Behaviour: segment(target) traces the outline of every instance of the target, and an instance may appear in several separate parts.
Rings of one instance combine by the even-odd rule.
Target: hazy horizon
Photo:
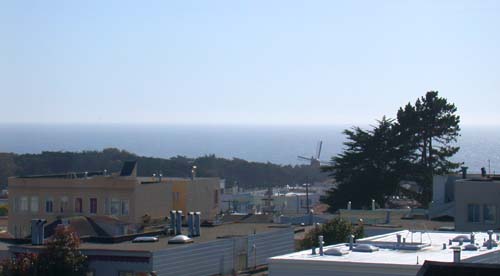
[[[36,2],[12,1],[0,3],[0,34],[3,39],[0,45],[0,90],[2,103],[0,123],[57,123],[229,125],[370,125],[384,115],[394,118],[398,108],[432,90],[439,90],[441,96],[456,104],[464,125],[498,125],[500,94],[500,36],[497,29],[500,24],[500,1],[316,1],[307,3],[300,1],[258,1],[242,2],[154,1],[143,3],[128,1],[66,1]]]
[[[72,125],[68,124],[62,125],[26,125],[14,124],[6,125],[0,123],[0,152],[31,153],[39,153],[43,151],[70,151],[101,150],[105,148],[119,148],[143,156],[168,158],[179,155],[193,158],[210,154],[226,158],[241,158],[249,161],[268,162],[279,164],[306,164],[297,159],[297,155],[308,156],[315,155],[318,140],[323,140],[323,149],[320,160],[325,161],[342,152],[345,137],[341,132],[346,126],[243,126],[199,126],[180,125],[176,126],[162,125]],[[486,160],[490,159],[492,170],[500,171],[500,129],[488,127],[463,127],[462,136],[457,138],[461,149],[452,159],[457,162],[465,162],[472,172],[478,172],[480,167],[489,165]]]

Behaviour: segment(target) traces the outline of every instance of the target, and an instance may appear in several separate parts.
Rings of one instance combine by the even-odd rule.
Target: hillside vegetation
[[[43,152],[39,154],[26,154],[0,153],[0,184],[5,187],[8,176],[47,174],[89,171],[101,171],[105,169],[109,172],[118,172],[125,160],[138,160],[138,176],[149,176],[160,171],[164,176],[185,177],[190,176],[192,165],[197,166],[197,176],[214,176],[226,179],[227,186],[232,186],[236,181],[240,187],[246,188],[276,186],[299,184],[309,181],[321,181],[327,179],[327,175],[320,172],[319,168],[312,167],[308,165],[285,166],[270,163],[252,162],[237,158],[229,159],[221,158],[211,155],[201,157],[193,159],[181,156],[174,157],[166,159],[140,156],[126,151],[113,148],[109,148],[102,151],[65,152]]]

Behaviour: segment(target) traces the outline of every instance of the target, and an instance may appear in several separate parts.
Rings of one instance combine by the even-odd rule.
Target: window
[[[480,222],[480,205],[478,204],[468,204],[467,207],[468,213],[468,217],[467,221],[469,222],[476,223]]]
[[[97,212],[97,198],[90,198],[90,213],[92,214],[96,214]]]
[[[13,208],[14,210],[12,211],[16,212],[19,212],[20,210],[20,199],[17,197],[15,197],[14,200],[14,204]]]
[[[119,199],[113,198],[112,197],[111,202],[110,209],[111,215],[119,215],[120,213],[121,203]]]
[[[28,197],[24,196],[23,195],[20,199],[20,206],[19,210],[22,211],[28,211]]]
[[[39,210],[39,200],[38,196],[31,196],[30,201],[30,208],[31,212],[37,213]]]
[[[47,198],[45,204],[45,209],[46,213],[52,213],[53,211],[53,198]]]
[[[214,204],[217,205],[218,205],[219,201],[219,191],[216,189],[214,192]]]
[[[76,213],[82,213],[82,208],[83,203],[82,198],[75,198],[75,204],[74,209]]]
[[[125,216],[129,215],[129,200],[122,200],[121,203],[122,207],[121,210],[121,214]]]
[[[173,195],[173,201],[175,202],[179,201],[179,192],[173,192],[172,197]]]
[[[495,224],[496,222],[496,205],[490,204],[484,204],[483,209],[483,219],[485,224]]]
[[[62,198],[61,196],[60,207],[60,212],[63,213],[68,211],[68,197],[64,196]]]

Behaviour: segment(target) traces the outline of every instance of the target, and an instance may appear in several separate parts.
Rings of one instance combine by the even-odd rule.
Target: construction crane
[[[309,158],[302,156],[298,156],[298,159],[304,161],[309,161],[311,166],[320,167],[318,166],[325,165],[329,165],[332,163],[325,161],[321,161],[320,158],[322,147],[323,142],[321,141],[319,141],[317,145],[316,151],[316,155]]]

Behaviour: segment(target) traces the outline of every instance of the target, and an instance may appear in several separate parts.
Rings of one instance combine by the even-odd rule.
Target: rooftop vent
[[[192,239],[185,235],[178,235],[172,238],[167,242],[170,244],[185,244],[194,242],[193,239]]]
[[[467,244],[464,248],[463,250],[466,251],[475,251],[479,249],[479,247],[473,244]]]
[[[471,241],[469,236],[465,235],[459,235],[452,239],[453,242],[469,242]]]
[[[357,252],[367,252],[369,253],[374,252],[379,250],[379,248],[375,246],[368,244],[360,244],[358,245],[352,249],[352,251]]]
[[[496,241],[492,240],[486,240],[483,244],[483,246],[489,248],[489,249],[493,247],[497,247],[498,245]],[[491,247],[490,245],[491,242]]]
[[[145,236],[141,237],[137,237],[131,241],[134,243],[143,243],[154,242],[158,242],[159,240],[159,238],[158,237],[150,236]]]
[[[333,248],[326,250],[324,253],[324,255],[335,256],[340,256],[345,255],[349,253],[349,251],[341,249],[342,248]]]

